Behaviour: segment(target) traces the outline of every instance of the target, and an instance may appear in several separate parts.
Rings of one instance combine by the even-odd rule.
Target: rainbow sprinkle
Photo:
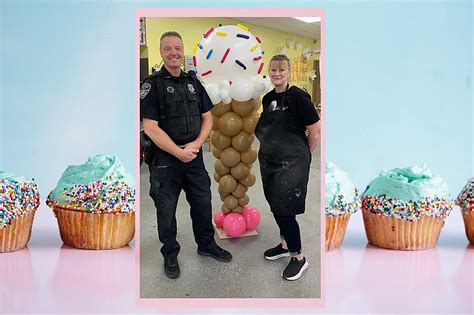
[[[264,64],[263,61],[260,65],[257,73],[260,74],[263,68]]]
[[[230,49],[231,48],[227,48],[225,52],[223,57],[221,59],[221,63],[223,63],[227,57],[229,53]]]
[[[245,70],[246,70],[246,66],[240,61],[239,60],[235,60],[235,62]]]
[[[349,202],[345,201],[345,197],[343,195],[339,195],[337,196],[333,206],[328,207],[327,205],[325,208],[325,212],[327,216],[337,216],[347,214],[352,214],[356,212],[360,209],[361,205],[361,201],[358,190],[356,188],[355,193],[355,197],[353,201]]]
[[[208,71],[202,73],[201,76],[205,76],[211,74],[212,72],[212,70],[208,70]]]
[[[51,193],[48,197],[46,202],[49,207],[57,206],[76,209],[84,209],[94,214],[118,212],[128,213],[129,212],[134,212],[135,194],[135,190],[125,183],[111,177],[106,177],[105,179],[92,182],[86,185],[76,185],[67,188],[62,192],[68,202],[64,203],[60,203],[54,200],[50,199]]]
[[[456,200],[456,204],[460,206],[464,212],[473,211],[474,211],[474,178],[471,178],[467,184],[466,184],[461,192],[458,196]]]
[[[198,43],[196,43],[193,47],[193,53],[194,55],[197,51],[198,47]]]
[[[238,27],[246,31],[250,30],[249,29],[248,27],[241,24],[237,24]]]
[[[242,38],[249,39],[249,36],[244,34],[239,34],[241,33],[237,34],[236,33],[236,37]]]
[[[206,57],[206,59],[209,59],[211,56],[213,52],[213,49],[211,49],[208,53]]]
[[[14,180],[2,179],[0,182],[0,230],[10,225],[12,221],[16,219],[17,217],[37,209],[39,205],[39,194],[37,186],[35,182],[27,183],[20,183]]]
[[[432,198],[428,197],[415,201],[406,202],[398,199],[391,198],[384,194],[382,195],[363,196],[362,201],[362,208],[370,211],[375,214],[387,216],[392,216],[399,219],[410,221],[416,221],[423,215],[440,217],[444,219],[448,216],[452,209],[454,202],[451,200],[440,198],[436,196]]]
[[[214,29],[212,26],[206,33],[204,36],[204,38],[207,38],[214,30]]]

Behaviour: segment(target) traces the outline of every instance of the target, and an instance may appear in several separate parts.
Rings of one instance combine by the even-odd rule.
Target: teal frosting
[[[338,168],[333,162],[327,162],[325,168],[325,179],[326,183],[325,200],[326,201],[325,212],[326,216],[336,216],[355,213],[360,207],[360,199],[357,188],[354,183],[349,177],[347,173]]]
[[[129,187],[134,188],[134,182],[132,177],[127,173],[119,159],[115,156],[99,154],[88,159],[87,162],[81,165],[71,165],[66,168],[61,177],[57,185],[48,197],[49,200],[53,200],[60,203],[71,201],[63,192],[66,190],[78,185],[87,185],[94,182],[100,181],[107,185],[113,185],[117,183],[117,181],[127,184]]]
[[[336,199],[341,194],[349,202],[353,201],[357,195],[355,193],[356,187],[352,180],[349,177],[347,173],[340,169],[332,162],[327,162],[325,166],[325,173],[326,188],[325,195],[326,207],[332,207],[335,205]]]
[[[371,182],[363,194],[363,196],[383,195],[407,202],[420,200],[429,197],[431,198],[436,197],[449,199],[448,187],[442,178],[436,175],[424,164],[422,167],[414,166],[381,171],[378,177]]]
[[[32,178],[28,178],[23,176],[15,176],[15,174],[13,173],[9,173],[1,171],[0,172],[0,180],[8,180],[16,182],[20,184],[25,184],[23,183],[31,184],[35,181]]]

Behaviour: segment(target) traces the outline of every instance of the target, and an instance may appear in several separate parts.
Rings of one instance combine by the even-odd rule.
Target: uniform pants
[[[278,215],[274,214],[274,217],[278,226],[280,230],[280,237],[287,242],[287,246],[291,256],[297,255],[301,253],[301,239],[299,226],[295,215]]]
[[[162,151],[158,152],[150,166],[150,195],[155,204],[157,216],[158,235],[161,242],[163,244],[160,251],[165,258],[176,257],[180,250],[180,246],[176,239],[177,233],[176,211],[179,195],[183,189],[190,207],[190,213],[192,221],[193,234],[199,250],[208,251],[216,245],[214,238],[214,230],[212,224],[212,213],[210,185],[210,179],[203,162],[202,149],[195,159],[188,163],[184,163],[167,153]]]

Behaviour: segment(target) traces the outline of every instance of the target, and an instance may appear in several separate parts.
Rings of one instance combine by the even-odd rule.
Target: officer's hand
[[[199,150],[200,150],[201,146],[195,141],[191,141],[193,142],[190,142],[184,145],[184,148],[193,148]]]
[[[182,162],[187,163],[191,161],[196,157],[199,150],[194,148],[188,147],[183,147],[179,152],[177,157],[182,161]]]

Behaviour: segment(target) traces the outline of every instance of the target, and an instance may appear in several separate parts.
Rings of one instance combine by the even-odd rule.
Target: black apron
[[[273,213],[279,215],[294,215],[304,213],[305,209],[305,204],[311,159],[311,156],[306,136],[301,130],[297,130],[294,125],[290,124],[291,115],[285,106],[286,90],[280,105],[274,100],[264,110],[261,115],[255,131],[256,136],[260,142],[260,149],[258,155],[262,179],[264,193],[267,200]]]

